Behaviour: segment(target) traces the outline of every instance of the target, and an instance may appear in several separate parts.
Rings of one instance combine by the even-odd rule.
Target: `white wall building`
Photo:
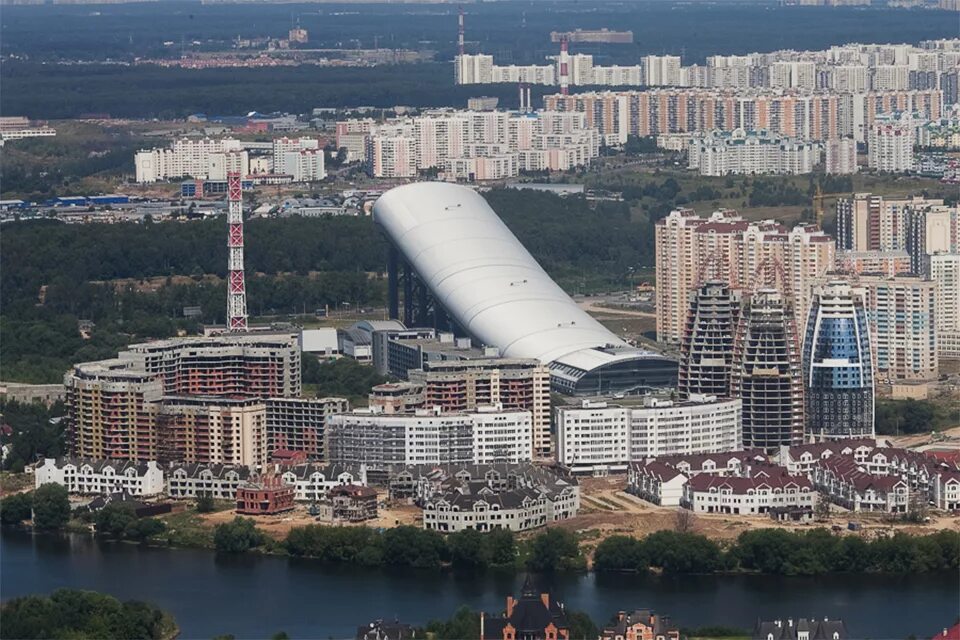
[[[35,488],[47,484],[58,484],[65,487],[70,494],[104,494],[124,492],[134,496],[153,496],[163,493],[165,487],[163,470],[153,461],[139,463],[122,460],[90,460],[66,457],[57,459],[46,458],[35,469]]]
[[[857,147],[856,142],[853,138],[847,137],[841,138],[832,138],[827,140],[824,145],[825,149],[825,170],[827,174],[852,174],[858,172],[857,157]]]
[[[497,180],[518,175],[520,170],[563,170],[584,165],[599,155],[600,137],[598,132],[588,127],[583,114],[539,111],[530,113],[495,111],[471,111],[437,110],[414,117],[405,117],[370,126],[366,145],[366,164],[373,177],[390,178],[414,177],[421,171],[439,169],[450,180]],[[343,127],[349,129],[349,120]]]
[[[715,131],[692,138],[688,146],[688,167],[699,171],[700,175],[720,176],[732,174],[796,174],[811,173],[820,162],[821,144],[775,136],[764,131],[746,132],[742,128],[729,132]]]
[[[780,467],[756,468],[750,477],[721,477],[702,474],[691,478],[685,486],[683,503],[695,513],[719,513],[737,515],[754,515],[765,514],[774,509],[794,509],[812,511],[816,504],[818,495],[811,481],[806,477],[789,475]]]
[[[249,158],[240,141],[232,138],[214,139],[209,138],[201,139],[182,138],[175,141],[167,148],[158,148],[138,151],[135,156],[136,182],[141,183],[149,183],[171,178],[190,177],[202,179],[226,179],[226,171],[238,171],[245,176],[249,173]]]
[[[871,170],[894,173],[908,172],[914,170],[914,156],[913,149],[914,143],[915,127],[909,118],[901,119],[894,117],[878,118],[870,127],[868,133],[868,163]]]
[[[327,421],[327,456],[330,461],[351,464],[364,464],[377,469],[424,464],[474,464],[500,462],[517,463],[530,461],[532,457],[532,414],[528,411],[505,410],[500,407],[481,407],[471,412],[442,413],[437,406],[431,410],[419,410],[411,414],[384,413],[380,408],[371,407],[329,417]]]
[[[688,402],[674,402],[647,398],[642,406],[629,407],[594,401],[583,401],[580,407],[558,407],[556,414],[558,441],[558,462],[578,473],[604,474],[625,471],[629,463],[655,456],[735,451],[741,449],[741,408],[739,399],[724,399],[694,394]]]

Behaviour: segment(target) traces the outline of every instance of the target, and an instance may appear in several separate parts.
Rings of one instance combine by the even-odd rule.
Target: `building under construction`
[[[807,323],[803,346],[803,377],[804,381],[806,430],[808,434],[829,438],[868,438],[874,436],[874,378],[870,334],[863,297],[846,282],[835,280],[816,290]]]
[[[718,397],[729,397],[731,393],[730,377],[733,362],[734,338],[740,314],[740,294],[723,281],[714,280],[703,283],[690,297],[690,307],[680,345],[680,360],[678,380],[678,392],[684,400],[692,394],[714,395]]]
[[[575,29],[574,31],[564,32],[552,31],[550,35],[551,42],[558,43],[565,38],[570,42],[575,43],[596,43],[619,44],[631,44],[633,41],[633,32],[629,30],[625,31],[617,31],[604,28],[600,29],[590,30]]]
[[[731,392],[742,399],[743,443],[745,448],[773,449],[782,445],[793,445],[802,443],[804,423],[804,400],[800,350],[792,306],[775,289],[759,289],[744,304],[734,344],[734,369],[731,378]]]

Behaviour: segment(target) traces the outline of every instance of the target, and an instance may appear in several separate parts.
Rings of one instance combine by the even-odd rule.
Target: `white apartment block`
[[[925,42],[919,46],[900,45],[847,44],[818,51],[781,50],[772,52],[725,56],[708,56],[706,65],[683,66],[680,56],[643,56],[638,65],[605,67],[595,64],[592,55],[573,52],[547,56],[546,64],[521,66],[496,64],[493,56],[486,54],[464,54],[455,57],[454,72],[456,84],[525,83],[548,85],[560,85],[561,65],[565,60],[568,72],[565,81],[572,86],[660,86],[741,89],[759,88],[804,93],[823,88],[836,92],[854,93],[875,90],[905,90],[938,86],[943,75],[957,72],[959,52],[948,47],[928,48]]]
[[[824,145],[825,153],[825,172],[828,174],[852,174],[858,172],[857,157],[857,148],[856,141],[850,137],[844,137],[842,138],[833,138],[826,141]]]
[[[289,175],[293,176],[293,182],[305,182],[321,180],[326,177],[324,165],[324,152],[317,138],[293,138],[281,137],[273,140],[273,170],[275,174]]]
[[[936,328],[940,359],[960,359],[960,253],[941,253],[930,256],[930,276],[936,287],[936,300],[935,307]]]
[[[136,179],[137,183],[150,183],[171,178],[190,177],[202,179],[225,180],[227,172],[238,172],[245,177],[249,172],[249,157],[240,141],[232,138],[216,139],[207,138],[198,140],[183,138],[173,142],[170,147],[138,151],[135,156]]]
[[[438,169],[450,180],[497,180],[517,175],[520,170],[549,170],[560,171],[587,164],[599,154],[600,136],[594,129],[588,128],[583,114],[550,112],[523,113],[496,111],[467,111],[437,110],[414,117],[401,118],[372,126],[367,136],[365,161],[373,177],[390,178],[413,178],[421,171]]]
[[[870,169],[881,172],[898,173],[908,172],[914,170],[914,154],[913,150],[915,127],[913,123],[908,120],[902,120],[891,118],[878,119],[870,126],[868,136],[868,162]]]
[[[586,400],[578,407],[559,407],[556,412],[558,447],[558,462],[577,473],[591,473],[597,475],[625,471],[630,462],[654,456],[734,451],[741,449],[742,433],[740,399],[722,399],[694,394],[688,402],[674,402],[647,398],[642,406],[631,407]]]
[[[96,495],[124,492],[134,496],[156,496],[165,491],[164,473],[155,461],[143,462],[135,462],[123,460],[93,460],[66,457],[57,459],[46,458],[35,469],[35,488],[52,483],[64,486],[70,494]]]
[[[532,414],[528,411],[505,410],[500,407],[478,407],[477,411],[444,413],[437,406],[432,410],[419,410],[411,414],[384,413],[378,408],[361,409],[329,417],[327,423],[327,456],[330,461],[355,465],[364,464],[376,470],[422,464],[484,464],[497,462],[514,463],[527,462],[532,459],[533,443]]]
[[[820,162],[821,144],[774,136],[764,131],[752,132],[737,129],[731,132],[714,131],[692,138],[688,146],[688,168],[697,169],[700,175],[719,176],[734,174],[766,174],[789,175],[811,173]]]

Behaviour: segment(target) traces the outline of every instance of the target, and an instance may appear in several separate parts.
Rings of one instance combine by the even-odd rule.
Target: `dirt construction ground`
[[[819,527],[839,525],[846,532],[848,522],[855,521],[862,526],[863,534],[870,537],[888,535],[897,529],[914,534],[931,533],[942,528],[960,532],[960,517],[931,515],[931,521],[924,525],[891,524],[883,521],[879,514],[854,514],[838,508],[827,522],[791,525],[781,524],[762,516],[732,516],[720,514],[694,515],[684,510],[683,523],[678,522],[678,508],[656,506],[624,492],[625,480],[624,476],[611,476],[607,478],[588,478],[581,481],[581,509],[578,516],[554,525],[576,532],[581,538],[585,553],[591,552],[600,541],[612,535],[625,535],[640,538],[660,530],[674,530],[685,528],[715,540],[731,540],[748,530],[777,527],[797,531]]]
[[[257,527],[275,539],[282,540],[292,528],[311,524],[330,524],[318,522],[316,518],[308,513],[308,505],[298,503],[294,510],[281,514],[270,516],[253,516]],[[339,526],[365,526],[375,528],[387,528],[403,525],[410,525],[419,526],[423,523],[420,508],[404,504],[387,504],[386,507],[381,506],[378,510],[378,518],[361,523],[353,524],[345,523]],[[232,520],[237,514],[233,509],[202,515],[205,524],[211,527]]]

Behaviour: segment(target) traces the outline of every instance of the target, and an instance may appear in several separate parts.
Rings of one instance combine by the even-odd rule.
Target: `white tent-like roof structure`
[[[507,357],[535,358],[551,365],[556,389],[569,393],[591,393],[628,390],[632,388],[673,385],[676,375],[676,362],[654,353],[632,347],[587,314],[551,279],[479,194],[469,188],[445,183],[433,182],[406,185],[388,191],[374,204],[374,218],[435,297],[462,328],[482,343],[495,346]]]

